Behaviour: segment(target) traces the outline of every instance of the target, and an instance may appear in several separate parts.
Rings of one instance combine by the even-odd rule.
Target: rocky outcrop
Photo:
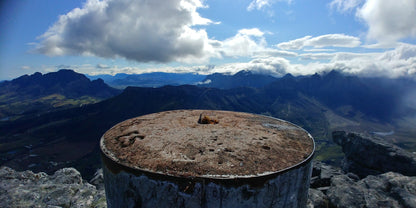
[[[331,166],[321,162],[314,162],[313,165],[310,187],[313,188],[320,189],[318,190],[325,191],[330,185],[331,179],[333,176],[342,175],[342,171],[338,168]]]
[[[403,176],[402,174],[390,172],[375,176],[368,176],[364,179],[360,179],[354,174],[349,173],[345,174],[338,168],[319,162],[315,162],[309,191],[308,208],[361,207],[369,207],[416,208],[416,177]],[[10,168],[6,167],[0,167],[0,207],[102,207],[106,207],[106,202],[103,184],[103,179],[102,170],[97,171],[94,177],[89,183],[84,181],[78,171],[73,168],[65,168],[57,171],[52,175],[48,175],[44,173],[34,173],[30,171],[17,172]]]
[[[409,208],[416,208],[416,177],[405,176],[398,173],[390,172],[375,176],[370,175],[363,179],[359,179],[355,174],[350,173],[344,174],[337,168],[318,162],[314,166],[311,182],[311,187],[309,191],[308,208],[338,208],[361,207],[374,208],[378,207]]]
[[[360,181],[355,181],[345,175],[335,176],[331,179],[331,186],[326,193],[329,200],[329,204],[334,207],[344,208],[355,207],[366,207],[370,208],[387,207],[397,207],[416,208],[416,177],[412,177],[404,176],[398,173],[389,172],[376,176],[368,176]]]
[[[309,189],[308,198],[308,202],[307,207],[310,208],[328,208],[329,206],[329,200],[327,196],[321,191],[316,189],[311,188]]]
[[[84,181],[83,180],[79,172],[73,168],[66,168],[58,170],[52,176],[42,172],[38,173],[34,173],[31,171],[18,172],[8,167],[0,167],[0,207],[71,207],[106,207],[106,203],[104,189],[99,188]],[[100,177],[98,172],[95,182],[96,180],[98,182]]]
[[[376,137],[365,137],[361,135],[353,133],[347,133],[343,131],[336,131],[332,134],[334,142],[342,146],[342,149],[345,155],[342,164],[342,169],[346,172],[351,172],[357,175],[361,178],[363,178],[369,175],[376,175],[388,172],[390,171],[400,173],[409,176],[416,176],[416,156],[411,153],[381,139]]]
[[[342,163],[342,170],[332,166],[319,162],[315,162],[312,174],[308,203],[308,208],[330,208],[365,207],[370,208],[383,207],[406,208],[416,208],[416,175],[416,161],[414,155],[392,144],[390,144],[378,138],[370,138],[352,133],[348,134],[342,131],[333,132],[333,138],[336,143],[342,146],[345,156]]]
[[[308,198],[308,208],[331,208],[364,207],[371,208],[382,207],[405,208],[416,208],[416,178],[415,174],[416,164],[414,155],[398,147],[376,138],[368,138],[357,134],[341,132],[333,132],[334,141],[342,146],[345,156],[342,169],[320,162],[314,162]],[[79,172],[72,168],[65,168],[57,171],[52,176],[44,173],[34,173],[30,171],[17,172],[7,167],[0,167],[0,207],[106,207],[106,203],[102,170],[98,171],[89,183],[83,180]]]

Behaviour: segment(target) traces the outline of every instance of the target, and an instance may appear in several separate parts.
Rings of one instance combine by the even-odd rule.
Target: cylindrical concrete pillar
[[[177,110],[146,115],[124,121],[111,128],[101,137],[100,146],[102,151],[103,169],[108,207],[209,207],[297,207],[306,207],[311,170],[311,163],[315,148],[313,139],[305,130],[291,123],[270,117],[238,112],[199,110]]]

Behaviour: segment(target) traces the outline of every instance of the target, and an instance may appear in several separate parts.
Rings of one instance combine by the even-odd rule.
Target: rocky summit
[[[309,190],[308,208],[322,208],[373,207],[416,208],[416,177],[405,176],[398,173],[390,172],[375,176],[371,175],[361,179],[353,173],[343,173],[341,169],[319,162],[315,161],[311,181],[311,187]],[[58,170],[52,175],[48,175],[44,173],[34,173],[31,171],[25,171],[19,172],[7,167],[2,167],[0,170],[0,207],[102,207],[106,207],[106,202],[103,184],[103,176],[101,170],[97,171],[94,178],[87,182],[82,179],[78,171],[73,168],[66,168]]]
[[[416,155],[409,152],[395,145],[377,137],[368,137],[355,133],[347,133],[343,131],[336,131],[332,133],[334,142],[342,146],[342,149],[345,155],[341,165],[344,172],[351,172],[357,175],[361,178],[363,178],[369,175],[375,175],[391,171],[400,173],[409,176],[416,176]]]
[[[0,207],[8,208],[9,207],[64,207],[94,207],[98,208],[102,207],[106,207],[105,193],[104,192],[103,186],[95,186],[83,180],[80,173],[75,168],[64,168],[57,171],[52,175],[48,175],[42,172],[38,173],[34,173],[31,171],[25,171],[19,172],[7,167],[0,167]],[[93,183],[102,184],[102,176],[98,175],[90,181]]]
[[[345,156],[341,164],[342,168],[335,167],[319,162],[314,163],[309,194],[308,208],[334,208],[360,207],[375,208],[381,207],[410,208],[416,208],[416,162],[415,155],[381,139],[376,137],[368,137],[355,133],[347,133],[343,131],[337,131],[332,134],[335,143],[341,145]]]
[[[370,175],[362,179],[352,173],[343,173],[340,169],[317,161],[314,165],[311,181],[311,186],[309,190],[308,208],[342,208],[359,207],[376,208],[380,207],[399,208],[416,208],[416,177],[405,176],[399,173],[389,172],[374,176]]]
[[[415,168],[412,154],[382,140],[364,137],[357,134],[341,132],[334,132],[333,137],[338,144],[342,145],[345,156],[342,169],[320,162],[314,162],[309,192],[307,208],[340,208],[359,207],[376,208],[380,207],[407,208],[416,208],[416,176],[412,176],[412,168]],[[88,182],[84,181],[79,172],[73,168],[64,168],[57,171],[52,175],[40,172],[25,171],[19,172],[7,167],[0,167],[0,207],[106,207],[106,203],[102,170],[97,171],[93,178]],[[354,164],[354,166],[345,166],[345,164]],[[353,160],[352,155],[358,158]],[[392,165],[396,163],[400,165]]]

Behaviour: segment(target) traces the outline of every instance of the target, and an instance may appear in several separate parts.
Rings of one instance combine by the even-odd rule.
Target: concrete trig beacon
[[[314,151],[315,147],[313,138],[303,129],[291,123],[276,118],[240,112],[201,110],[174,110],[146,115],[124,121],[111,128],[101,137],[100,146],[102,151],[103,169],[108,207],[188,207],[192,208],[213,207],[223,208],[234,207],[268,207],[306,207]]]

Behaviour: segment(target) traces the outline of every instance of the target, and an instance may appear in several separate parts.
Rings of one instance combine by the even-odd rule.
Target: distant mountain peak
[[[338,70],[332,70],[328,72],[324,74],[323,73],[323,77],[332,78],[340,77],[344,77],[345,75],[341,72]]]
[[[260,88],[265,86],[277,80],[277,78],[264,74],[256,74],[251,71],[246,70],[242,70],[233,75],[217,73],[212,74],[207,76],[204,81],[201,82],[200,86],[216,88],[223,89],[227,89],[243,87]],[[208,80],[212,80],[209,83]]]
[[[32,75],[30,76],[34,76],[37,77],[42,76],[42,73],[38,72],[36,72]]]
[[[76,73],[74,70],[70,69],[60,69],[56,72],[72,72]]]
[[[103,82],[103,79],[91,81],[83,74],[78,73],[70,69],[61,69],[58,71],[44,74],[37,72],[31,75],[24,75],[13,80],[2,83],[3,86],[8,86],[8,89],[13,89],[22,95],[26,94],[31,97],[43,96],[53,94],[61,94],[70,97],[77,97],[85,95],[106,98],[118,94],[118,90],[111,88]]]
[[[295,77],[290,73],[288,73],[281,78],[283,79],[295,79]]]
[[[233,75],[236,76],[247,76],[252,75],[254,74],[250,71],[246,70],[242,70]]]

